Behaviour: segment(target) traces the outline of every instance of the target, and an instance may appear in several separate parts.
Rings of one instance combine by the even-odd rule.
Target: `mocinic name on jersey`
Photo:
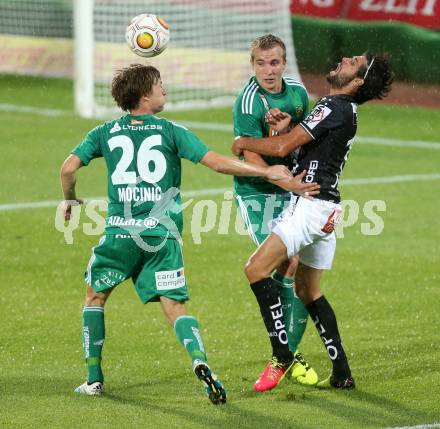
[[[118,216],[110,216],[107,221],[107,226],[117,226],[115,227],[131,226],[140,227],[149,229],[154,228],[158,225],[159,221],[155,218],[151,217],[148,217],[144,219],[134,219],[132,218],[128,219]]]
[[[160,187],[127,187],[125,188],[118,188],[118,197],[120,202],[129,202],[133,201],[138,202],[146,202],[157,201],[161,200],[162,196],[162,192]]]

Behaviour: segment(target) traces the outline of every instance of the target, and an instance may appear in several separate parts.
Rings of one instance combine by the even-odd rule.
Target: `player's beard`
[[[339,89],[344,87],[345,86],[349,83],[350,83],[353,78],[353,76],[342,75],[338,74],[335,74],[331,75],[330,73],[326,75],[326,79],[327,81],[331,86],[331,87]]]

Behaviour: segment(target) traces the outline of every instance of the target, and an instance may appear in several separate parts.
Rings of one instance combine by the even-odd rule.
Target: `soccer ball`
[[[126,40],[131,50],[136,54],[142,57],[153,57],[159,54],[165,50],[168,44],[170,37],[170,32],[167,23],[162,19],[153,14],[141,14],[133,18],[126,30]]]

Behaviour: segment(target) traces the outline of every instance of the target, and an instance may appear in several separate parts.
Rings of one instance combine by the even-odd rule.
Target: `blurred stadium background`
[[[339,0],[240,0],[170,0],[154,1],[130,0],[126,1],[106,0],[17,0],[13,2],[0,0],[0,32],[1,52],[0,73],[19,73],[25,75],[74,78],[76,83],[76,109],[85,116],[102,115],[114,104],[108,95],[108,83],[115,68],[140,59],[126,49],[124,38],[125,27],[133,16],[144,10],[153,10],[170,22],[172,37],[168,50],[149,62],[160,68],[169,87],[169,107],[185,108],[209,105],[228,104],[249,75],[248,52],[250,41],[263,32],[275,32],[287,42],[289,64],[288,73],[298,78],[302,77],[312,93],[322,96],[324,89],[315,75],[321,76],[343,56],[350,56],[364,49],[390,51],[397,81],[431,84],[423,96],[428,98],[425,103],[434,103],[440,95],[435,86],[440,83],[440,8],[438,1],[428,0],[345,1]],[[391,101],[412,101],[399,85],[392,97]],[[420,103],[422,87],[417,86],[413,95]]]
[[[0,428],[142,427],[153,428],[339,428],[440,427],[440,339],[438,317],[440,290],[439,180],[440,169],[440,0],[266,0],[74,0],[0,0],[0,257]],[[288,383],[263,396],[251,391],[251,385],[268,357],[268,343],[257,309],[241,269],[254,248],[250,240],[234,232],[235,210],[228,233],[219,233],[217,218],[198,246],[190,231],[192,207],[210,198],[218,208],[229,198],[223,192],[231,187],[231,179],[184,162],[183,192],[194,201],[185,212],[184,253],[191,294],[190,309],[201,321],[210,361],[228,388],[230,403],[221,409],[211,407],[191,373],[187,359],[156,305],[140,306],[130,285],[121,285],[107,306],[106,322],[108,331],[104,354],[107,395],[97,401],[74,396],[72,391],[82,380],[84,370],[81,343],[82,273],[101,232],[84,211],[70,246],[55,226],[55,210],[61,199],[58,174],[63,159],[94,125],[113,114],[107,86],[114,69],[130,62],[148,62],[131,54],[123,41],[125,25],[132,16],[146,11],[162,15],[171,25],[171,41],[166,53],[151,61],[162,70],[172,109],[163,115],[188,125],[213,149],[229,155],[232,138],[231,100],[250,74],[248,47],[255,36],[271,31],[289,41],[289,74],[300,77],[315,97],[327,92],[323,76],[342,56],[358,54],[366,49],[391,51],[397,80],[388,101],[361,106],[358,136],[340,185],[344,199],[356,202],[358,215],[339,240],[334,269],[324,277],[324,289],[334,306],[359,389],[352,392],[323,392]],[[78,195],[87,198],[106,195],[105,164],[99,159],[79,173]],[[301,349],[322,377],[329,372],[328,359],[310,322]],[[384,200],[387,211],[377,213],[384,221],[384,231],[376,237],[362,234],[372,224],[363,211],[370,200]],[[201,221],[208,222],[207,206]],[[84,234],[87,222],[93,235]],[[73,11],[81,4],[84,15]],[[75,45],[75,33],[83,44]]]

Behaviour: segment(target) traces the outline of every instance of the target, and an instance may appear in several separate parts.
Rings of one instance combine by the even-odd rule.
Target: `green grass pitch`
[[[383,214],[385,228],[380,236],[362,236],[360,223],[369,221],[363,216],[340,237],[333,270],[323,277],[323,290],[335,309],[358,389],[351,392],[320,391],[287,382],[267,394],[256,394],[251,385],[262,370],[271,352],[255,300],[243,275],[243,266],[254,248],[250,240],[230,230],[229,235],[219,235],[215,230],[202,235],[202,245],[193,244],[187,211],[184,239],[185,266],[191,293],[189,312],[200,319],[210,363],[229,391],[228,403],[221,407],[212,407],[191,371],[189,358],[168,327],[157,304],[141,305],[129,281],[119,286],[105,307],[107,332],[103,363],[106,376],[106,394],[103,398],[77,397],[72,390],[84,380],[85,372],[81,343],[81,313],[84,295],[82,275],[98,237],[74,231],[74,245],[67,245],[54,225],[55,207],[0,210],[0,267],[1,277],[0,316],[0,427],[5,428],[132,428],[381,428],[440,423],[440,369],[439,178],[341,187],[343,198],[357,201],[361,208],[367,200],[385,200],[387,209]],[[0,77],[0,103],[69,110],[65,116],[52,117],[3,109],[0,113],[0,142],[2,165],[0,172],[0,205],[61,199],[58,170],[67,154],[98,121],[81,119],[72,113],[71,83],[60,80]],[[342,179],[440,174],[440,149],[355,144]],[[407,140],[440,141],[440,110],[374,104],[358,108],[360,116],[358,135]],[[231,187],[231,179],[184,161],[183,191]],[[79,172],[78,195],[84,197],[106,195],[104,163],[99,159]],[[310,321],[300,349],[322,378],[330,372],[329,360]],[[231,123],[230,108],[199,112],[170,113],[165,116],[183,120]],[[194,130],[213,149],[228,155],[232,137],[229,132]],[[221,195],[198,197],[213,200],[220,205]]]

